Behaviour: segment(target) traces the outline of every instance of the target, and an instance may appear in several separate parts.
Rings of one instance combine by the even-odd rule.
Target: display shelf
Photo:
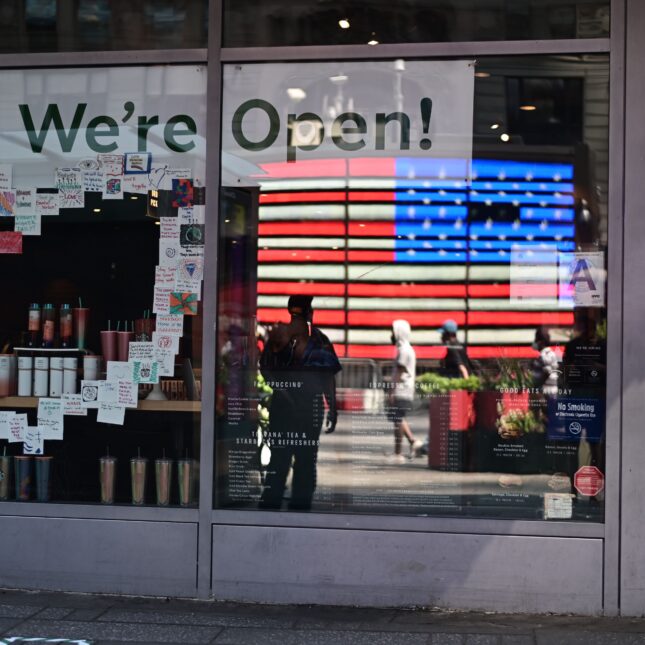
[[[15,353],[24,352],[30,352],[44,354],[78,354],[80,353],[85,354],[90,351],[86,349],[72,348],[51,348],[19,347],[15,347],[14,350]]]
[[[137,408],[128,408],[128,410],[135,411],[164,412],[199,413],[201,410],[201,401],[197,401],[147,400],[139,400]],[[38,397],[26,397],[11,396],[0,398],[0,408],[36,409],[38,405]]]

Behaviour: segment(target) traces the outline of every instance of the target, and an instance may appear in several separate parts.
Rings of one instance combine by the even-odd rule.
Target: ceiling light
[[[341,73],[341,74],[336,75],[328,78],[333,83],[337,84],[341,84],[345,83],[348,79],[347,75]]]
[[[525,111],[534,111],[537,109],[535,105],[531,105],[527,104],[528,105],[523,105],[519,107],[520,110]]]
[[[94,207],[93,212],[97,213],[101,212],[101,209],[99,208],[95,208]]]
[[[288,88],[287,93],[290,99],[297,101],[303,100],[306,96],[306,92],[301,88]]]
[[[491,123],[490,129],[495,130],[499,128],[500,126],[500,124],[498,123],[493,123],[492,125]]]
[[[373,38],[371,40],[366,43],[370,46],[374,46],[379,44],[379,41]]]
[[[158,221],[156,221],[153,223],[157,226],[160,226],[160,221],[156,220]]]
[[[475,72],[474,76],[478,78],[487,78],[491,76],[491,74],[487,72],[479,71],[480,72]]]
[[[346,29],[350,28],[350,23],[348,19],[344,18],[339,20],[338,23],[341,29]]]
[[[132,200],[137,200],[138,198],[139,197],[135,195],[131,195],[130,198]]]
[[[506,133],[502,133],[500,136],[500,139],[504,142],[508,142],[510,139],[510,135]]]

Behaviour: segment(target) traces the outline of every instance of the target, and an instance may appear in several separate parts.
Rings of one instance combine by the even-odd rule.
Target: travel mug
[[[128,361],[129,347],[129,343],[134,340],[134,332],[120,331],[117,333],[118,355],[118,360],[122,362]]]
[[[4,455],[5,456],[0,456],[0,500],[5,501],[10,499],[10,483],[11,461],[12,457]]]
[[[63,360],[63,393],[70,394],[77,394],[77,382],[78,360],[76,357],[65,357]]]
[[[89,321],[89,316],[90,308],[79,307],[72,309],[74,333],[74,340],[75,346],[79,349],[86,349],[86,341],[87,329]]]
[[[116,361],[118,356],[117,347],[117,332],[113,330],[105,330],[100,332],[102,352],[105,362],[112,361]]]
[[[188,506],[192,504],[192,499],[193,485],[192,479],[193,467],[193,459],[178,459],[178,474],[179,496],[180,506]]]
[[[31,494],[32,477],[31,470],[31,464],[32,460],[30,456],[26,455],[19,455],[14,457],[14,461],[15,497],[17,501],[29,501]]]
[[[148,342],[152,340],[152,333],[154,330],[154,319],[150,318],[141,318],[134,321],[135,342]]]
[[[7,354],[0,354],[0,397],[5,397],[11,394],[12,387],[11,383],[12,367],[12,363],[13,355]]]
[[[49,385],[49,397],[56,398],[60,397],[63,389],[64,365],[64,358],[60,357],[51,357],[50,362]]]
[[[49,393],[48,381],[49,379],[49,357],[37,356],[34,360],[34,371],[33,396],[38,397],[47,397]]]
[[[51,474],[53,458],[52,456],[36,456],[35,459],[36,483],[36,499],[40,502],[48,502],[50,499]]]
[[[170,501],[170,495],[172,472],[172,459],[161,458],[155,460],[155,474],[156,484],[157,504],[160,506],[168,506]]]
[[[130,459],[131,467],[132,501],[132,504],[137,505],[143,505],[145,502],[145,488],[146,480],[147,458],[136,457]]]
[[[33,358],[30,356],[18,356],[18,396],[25,396],[29,397],[32,396],[33,388]]]
[[[112,456],[105,456],[100,458],[100,478],[101,500],[101,504],[114,504],[115,478],[117,459]]]
[[[83,356],[83,380],[94,380],[98,379],[99,374],[100,360],[100,356],[89,355]]]

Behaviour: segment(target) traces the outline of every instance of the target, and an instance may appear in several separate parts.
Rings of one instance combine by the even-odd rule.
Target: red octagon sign
[[[585,496],[594,496],[604,489],[604,474],[595,466],[583,466],[574,474],[574,486],[579,493]]]

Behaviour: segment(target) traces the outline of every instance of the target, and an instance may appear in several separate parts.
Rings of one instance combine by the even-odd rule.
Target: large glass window
[[[0,91],[4,97],[0,117],[0,267],[6,302],[0,314],[0,498],[14,500],[190,505],[196,502],[201,370],[201,287],[204,241],[205,68],[194,66],[8,71],[0,72]]]
[[[474,61],[402,61],[234,65],[225,67],[219,273],[216,456],[216,506],[232,507],[423,515],[489,516],[502,518],[602,520],[604,483],[608,113],[608,59],[607,55],[487,58]]]
[[[303,3],[274,0],[258,3],[253,0],[224,0],[223,42],[225,47],[365,44],[376,45],[384,43],[595,38],[609,36],[609,2],[594,0],[421,0],[409,0],[389,4],[376,0],[340,2],[325,0]]]
[[[207,46],[208,0],[142,0],[135,2],[124,0],[3,0],[0,7],[0,53],[27,52],[84,51],[104,50],[109,51],[155,49],[200,48]]]

